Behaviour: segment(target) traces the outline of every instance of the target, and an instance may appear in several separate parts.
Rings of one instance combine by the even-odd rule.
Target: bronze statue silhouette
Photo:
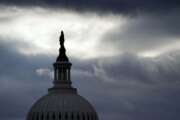
[[[65,32],[61,31],[61,34],[59,39],[60,45],[61,46],[59,50],[59,55],[57,59],[57,63],[59,61],[60,62],[62,62],[65,61],[63,62],[68,61],[68,57],[66,55],[66,50],[64,46],[64,40],[65,42],[64,37],[64,33]]]
[[[63,31],[61,31],[61,35],[59,39],[61,47],[62,46],[64,46],[64,35]]]

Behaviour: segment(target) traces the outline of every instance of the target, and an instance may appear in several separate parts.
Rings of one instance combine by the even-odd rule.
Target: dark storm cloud
[[[179,102],[180,84],[180,56],[179,51],[174,51],[171,53],[167,53],[155,58],[147,58],[139,57],[133,54],[124,53],[123,55],[117,57],[107,58],[101,58],[98,60],[81,60],[70,58],[73,64],[72,69],[72,74],[73,86],[77,87],[80,94],[88,99],[95,107],[100,115],[100,120],[162,120],[179,120],[180,118],[179,112],[180,108]],[[175,39],[179,38],[180,25],[179,23],[180,19],[179,14],[180,0],[140,0],[136,1],[128,0],[59,0],[0,0],[1,5],[14,5],[26,7],[31,6],[40,6],[50,8],[64,8],[82,11],[87,11],[105,13],[105,12],[134,14],[138,13],[136,17],[129,17],[126,24],[111,30],[103,38],[103,43],[117,45],[117,47],[125,50],[140,51],[146,49],[151,49],[155,47],[159,47],[166,44],[177,42]],[[24,118],[30,106],[41,96],[47,93],[47,90],[52,84],[48,77],[44,76],[38,76],[36,70],[40,68],[49,68],[52,70],[52,64],[56,58],[46,55],[26,56],[19,53],[18,48],[24,46],[29,47],[27,43],[19,42],[6,42],[9,40],[1,40],[0,45],[0,107],[0,119],[5,120],[19,120]],[[0,22],[5,22],[12,19],[0,18]],[[147,12],[152,12],[153,14]]]
[[[172,118],[176,120],[180,118],[178,111],[180,110],[180,106],[178,103],[180,97],[178,94],[180,91],[179,84],[180,86],[180,61],[179,63],[180,58],[180,54],[176,51],[169,54],[163,55],[157,58],[152,59],[150,58],[144,58],[131,54],[125,54],[120,57],[116,58],[112,58],[104,60],[98,64],[96,69],[99,69],[100,72],[96,71],[98,74],[96,74],[99,79],[108,83],[110,85],[104,84],[101,87],[101,89],[105,88],[106,92],[102,99],[103,103],[99,103],[99,108],[103,109],[102,104],[110,105],[105,113],[111,113],[113,110],[113,117],[118,120],[118,119],[133,120],[145,120],[143,119],[152,120],[169,120]],[[103,71],[104,74],[100,74]]]
[[[73,86],[77,86],[80,95],[85,96],[95,107],[100,115],[100,119],[105,120],[113,119],[116,120],[122,119],[127,120],[140,120],[149,119],[157,120],[161,119],[166,120],[173,118],[173,120],[178,120],[180,117],[178,113],[180,107],[178,103],[180,99],[179,95],[180,64],[179,62],[180,56],[178,51],[164,55],[158,58],[150,59],[143,58],[132,54],[125,54],[118,57],[94,60],[81,60],[70,58],[73,64],[72,69],[72,74]],[[35,101],[41,96],[46,93],[47,88],[51,87],[51,82],[49,78],[36,76],[35,70],[41,68],[51,68],[52,63],[56,58],[42,55],[28,57],[21,54],[17,51],[18,43],[11,44],[8,42],[1,42],[0,47],[1,58],[0,73],[0,106],[7,109],[1,109],[0,112],[1,119],[10,120],[9,116],[19,119],[23,118],[31,105]]]
[[[1,0],[0,2],[3,4],[13,5],[32,6],[46,6],[59,8],[60,7],[64,8],[68,8],[81,11],[98,11],[103,13],[104,12],[123,13],[134,13],[142,11],[152,11],[150,12],[156,11],[157,13],[157,11],[161,12],[170,10],[175,8],[179,8],[180,4],[180,1],[178,0],[153,0],[149,1],[145,0],[140,0],[136,1],[132,0],[87,0],[89,1],[81,0]]]
[[[168,120],[171,118],[178,120],[180,116],[178,112],[180,109],[179,103],[180,97],[178,94],[180,91],[179,87],[180,83],[180,61],[179,63],[180,57],[179,51],[175,51],[170,53],[162,55],[156,58],[145,58],[137,56],[133,54],[129,54],[125,53],[118,57],[109,58],[105,58],[97,60],[81,62],[82,68],[90,68],[82,71],[87,71],[90,75],[80,72],[73,74],[74,84],[79,87],[79,92],[84,96],[90,100],[97,109],[101,119],[106,120],[112,119],[117,120],[121,119],[128,120],[145,120],[143,119],[152,120]]]

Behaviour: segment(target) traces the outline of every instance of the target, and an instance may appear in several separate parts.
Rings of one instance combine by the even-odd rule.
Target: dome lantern
[[[69,91],[73,92],[76,92],[76,89],[71,87],[72,82],[71,81],[71,77],[70,72],[72,64],[69,61],[67,56],[66,55],[66,50],[64,44],[64,35],[63,31],[61,31],[60,40],[59,38],[60,44],[59,55],[57,58],[56,62],[53,64],[54,70],[54,86],[48,90],[51,91],[55,91],[64,92],[66,91],[71,92]]]

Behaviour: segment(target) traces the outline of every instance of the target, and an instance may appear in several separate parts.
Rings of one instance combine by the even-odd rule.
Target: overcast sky
[[[53,69],[52,65],[55,61],[58,54],[60,30],[64,30],[66,40],[65,44],[69,58],[72,63],[72,78],[73,86],[78,88],[79,93],[90,101],[98,112],[100,120],[179,120],[180,118],[180,29],[180,0],[140,0],[136,1],[130,0],[39,0],[0,0],[0,107],[0,119],[5,120],[24,120],[27,113],[33,103],[39,98],[47,93],[47,89],[52,86],[52,73]]]

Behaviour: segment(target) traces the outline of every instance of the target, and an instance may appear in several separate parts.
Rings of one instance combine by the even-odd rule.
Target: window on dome
[[[49,120],[49,114],[48,112],[46,119],[47,117],[47,120]]]
[[[55,120],[56,116],[55,118],[55,113],[53,113],[52,119]]]
[[[81,119],[80,118],[78,113],[77,116],[77,120]]]
[[[89,120],[89,114],[87,112],[87,120]]]
[[[36,115],[36,120],[39,120],[39,113],[36,113],[35,117]]]
[[[65,114],[65,120],[69,119],[68,118],[68,114],[66,112]]]
[[[59,120],[61,120],[61,113],[59,113]]]
[[[43,113],[41,116],[41,120],[45,119],[44,118]]]
[[[71,115],[71,119],[73,120],[74,118],[73,112]]]
[[[85,116],[83,112],[82,115],[82,120],[85,120]]]

